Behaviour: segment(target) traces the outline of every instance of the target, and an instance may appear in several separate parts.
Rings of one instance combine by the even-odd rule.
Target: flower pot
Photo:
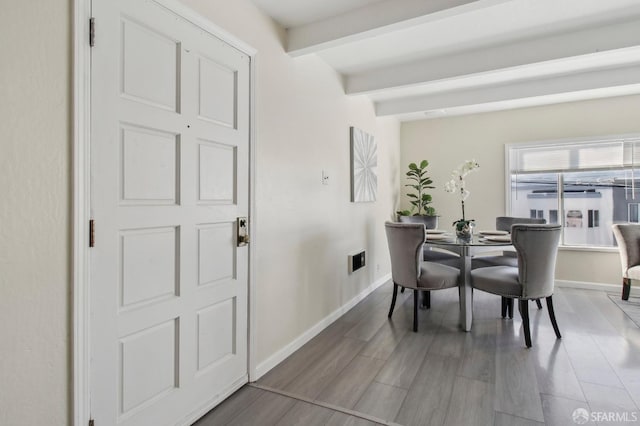
[[[471,239],[473,232],[473,228],[476,224],[472,221],[465,220],[461,220],[454,223],[454,227],[456,235],[458,239],[467,241]]]
[[[398,215],[398,222],[411,223],[423,223],[427,229],[437,229],[438,223],[438,216],[427,216],[423,215],[409,216]]]

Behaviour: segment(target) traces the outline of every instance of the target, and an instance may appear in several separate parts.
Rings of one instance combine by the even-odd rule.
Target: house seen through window
[[[506,147],[509,187],[507,215],[520,217],[543,218],[549,223],[560,223],[563,227],[561,244],[566,246],[611,247],[616,245],[610,226],[615,223],[640,222],[640,135],[565,142],[545,142],[529,144],[513,144]]]

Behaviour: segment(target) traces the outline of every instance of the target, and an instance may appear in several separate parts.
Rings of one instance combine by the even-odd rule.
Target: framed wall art
[[[377,146],[373,136],[355,127],[350,127],[351,161],[351,202],[371,202],[376,201],[377,189]]]

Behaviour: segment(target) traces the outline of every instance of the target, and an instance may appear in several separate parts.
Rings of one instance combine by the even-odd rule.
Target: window
[[[540,218],[544,218],[544,211],[542,210],[531,209],[530,212],[530,218],[535,219]]]
[[[563,227],[561,246],[613,247],[615,243],[611,229],[612,223],[640,222],[640,135],[620,136],[586,140],[560,141],[506,145],[507,173],[510,191],[507,196],[507,214],[519,217],[544,218],[550,223],[561,223]]]
[[[639,204],[637,203],[629,203],[628,208],[628,217],[627,221],[631,223],[639,223],[640,221],[639,208]]]

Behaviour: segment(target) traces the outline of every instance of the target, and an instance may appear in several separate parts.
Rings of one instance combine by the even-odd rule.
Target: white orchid
[[[477,168],[479,168],[479,165],[475,159],[471,159],[473,160],[468,160],[459,166],[459,170],[454,170],[454,173],[462,178],[466,177],[469,173]]]
[[[471,160],[468,160],[458,166],[458,168],[454,169],[452,173],[452,179],[445,183],[444,188],[445,191],[451,193],[459,193],[461,200],[463,201],[467,199],[470,193],[466,188],[466,184],[464,178],[471,172],[479,167],[479,165],[475,159]]]
[[[460,197],[462,208],[462,219],[458,221],[454,222],[454,224],[465,224],[470,221],[465,220],[464,202],[471,193],[466,188],[465,177],[470,173],[479,167],[478,162],[474,159],[471,160],[468,160],[459,165],[456,169],[453,170],[451,180],[447,181],[444,186],[444,191],[451,193],[457,193]]]
[[[456,192],[457,188],[456,187],[456,182],[454,179],[450,179],[452,180],[446,182],[444,185],[444,190],[447,192],[452,193]]]

